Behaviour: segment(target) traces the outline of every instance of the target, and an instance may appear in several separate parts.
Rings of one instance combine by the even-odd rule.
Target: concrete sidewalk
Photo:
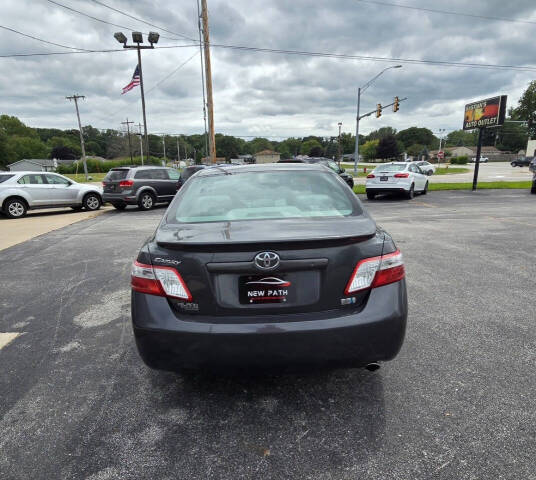
[[[10,219],[0,214],[0,251],[38,236],[80,221],[90,219],[114,209],[108,206],[104,206],[100,210],[96,211],[88,212],[84,210],[80,211],[75,211],[71,209],[54,209],[30,210],[26,217],[18,219]]]

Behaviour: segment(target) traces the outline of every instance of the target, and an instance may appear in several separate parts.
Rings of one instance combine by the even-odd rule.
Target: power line
[[[171,31],[166,29],[162,27],[151,23],[120,10],[105,4],[97,0],[91,0],[95,3],[99,5],[121,14],[128,17],[140,22],[158,29],[171,34],[179,36],[192,41],[196,40],[192,38],[180,33]]]
[[[96,21],[112,26],[120,28],[131,31],[135,31],[135,29],[125,26],[113,23],[93,16],[78,10],[66,5],[60,3],[53,0],[46,0],[48,2],[68,10],[89,18]],[[163,38],[174,40],[178,40],[177,38],[160,35],[162,39]],[[149,33],[143,32],[146,36]]]
[[[200,52],[196,52],[167,75],[159,81],[152,87],[145,93],[148,94],[172,76],[180,69],[184,66]]]
[[[532,25],[536,25],[536,21],[521,20],[502,17],[498,17],[466,13],[460,12],[448,11],[437,9],[426,8],[400,4],[369,0],[355,0],[357,2],[384,6],[388,6],[427,12],[459,16],[497,21],[504,21],[508,22],[528,24]]]
[[[493,64],[486,64],[459,62],[454,62],[435,60],[428,60],[404,58],[381,57],[377,56],[354,55],[330,53],[293,50],[275,49],[254,47],[227,45],[210,43],[211,47],[215,47],[227,49],[241,50],[270,53],[278,53],[292,55],[331,58],[361,60],[367,60],[413,64],[420,64],[475,68],[498,69],[506,69],[526,71],[536,71],[536,67],[524,66]]]
[[[121,48],[119,49],[112,49],[90,50],[77,51],[63,52],[53,52],[31,53],[26,53],[12,54],[0,55],[0,58],[11,58],[24,57],[45,56],[64,55],[77,54],[100,53],[124,52],[128,51]],[[188,47],[198,47],[198,44],[186,44],[184,45],[177,45],[165,46],[153,47],[156,49],[168,49]]]
[[[6,26],[0,25],[0,28],[4,29],[11,32],[24,36],[43,43],[60,47],[68,49],[73,50],[88,52],[90,51],[85,49],[74,47],[68,46],[52,42],[27,34]]]

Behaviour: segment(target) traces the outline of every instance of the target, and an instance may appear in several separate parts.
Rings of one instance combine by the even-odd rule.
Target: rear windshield
[[[407,165],[391,164],[387,164],[385,165],[376,167],[375,171],[380,172],[385,172],[400,171],[405,170]]]
[[[334,175],[328,172],[305,171],[301,172],[277,171],[268,172],[264,171],[196,177],[187,183],[179,200],[170,207],[167,217],[168,223],[199,223],[244,220],[319,217],[339,217],[353,215],[358,215],[362,213],[351,190]]]
[[[13,177],[15,175],[4,174],[0,174],[0,183],[1,183]]]
[[[116,170],[110,170],[107,174],[104,179],[106,181],[115,181],[122,180],[126,178],[129,170],[127,169],[120,169]]]

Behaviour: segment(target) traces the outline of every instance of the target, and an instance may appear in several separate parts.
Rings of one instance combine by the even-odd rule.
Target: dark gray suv
[[[179,187],[180,172],[172,168],[140,166],[141,167],[121,167],[111,169],[103,180],[103,201],[111,203],[115,208],[122,210],[128,205],[136,205],[143,210],[149,210],[157,203],[168,203],[172,201]]]

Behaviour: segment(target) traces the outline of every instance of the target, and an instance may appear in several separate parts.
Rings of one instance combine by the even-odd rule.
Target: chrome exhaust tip
[[[374,363],[370,363],[365,367],[368,371],[373,372],[377,371],[380,367],[379,363],[373,362]]]

